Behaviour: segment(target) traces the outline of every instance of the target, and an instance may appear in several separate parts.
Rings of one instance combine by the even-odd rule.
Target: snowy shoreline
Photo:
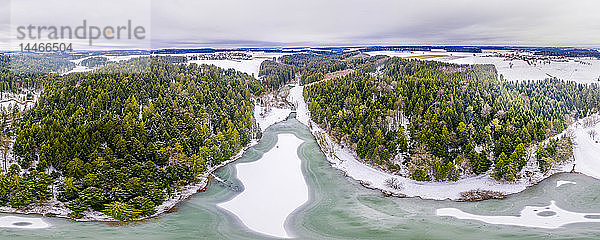
[[[0,208],[0,213],[32,215],[39,215],[47,217],[56,217],[69,219],[80,222],[113,222],[118,221],[101,212],[95,211],[83,211],[83,218],[73,219],[67,215],[73,211],[67,208],[66,204],[58,201],[46,201],[48,202],[37,203],[28,208],[20,209],[5,206]],[[204,190],[207,186],[209,181],[209,177],[216,171],[226,165],[239,159],[245,151],[258,143],[258,140],[254,140],[243,148],[234,156],[229,160],[221,163],[206,170],[202,175],[198,177],[199,181],[195,183],[177,188],[176,194],[174,194],[160,205],[156,207],[156,212],[151,215],[136,219],[133,221],[141,221],[157,217],[162,214],[170,211],[180,203],[188,199],[196,193]]]
[[[547,173],[538,172],[535,158],[530,159],[521,172],[530,171],[536,173],[527,178],[524,177],[515,182],[499,182],[491,178],[489,174],[463,178],[453,182],[421,182],[387,172],[361,161],[348,147],[344,147],[332,140],[324,130],[311,120],[307,106],[302,95],[303,86],[296,86],[290,90],[289,101],[297,106],[296,118],[310,129],[320,148],[330,162],[331,166],[343,172],[347,176],[357,181],[367,188],[376,189],[387,195],[402,197],[418,197],[423,199],[460,201],[462,193],[472,191],[489,191],[499,193],[503,196],[521,192],[530,187],[557,173],[569,172],[574,166],[583,162],[589,165],[594,159],[579,159],[578,156],[589,151],[581,151],[581,145],[574,149],[574,161],[573,159],[553,168]],[[393,178],[399,182],[400,187],[396,189],[389,186],[385,181]],[[578,128],[577,124],[569,128],[575,130],[579,137],[585,137]],[[597,178],[600,174],[584,174]],[[596,153],[600,156],[600,144]],[[595,126],[600,132],[600,123]]]
[[[202,191],[208,186],[209,178],[218,170],[226,165],[235,161],[241,157],[246,151],[257,144],[260,139],[254,139],[229,160],[221,163],[219,165],[208,168],[202,175],[198,177],[199,181],[195,183],[178,188],[175,194],[156,207],[156,213],[137,219],[133,221],[141,221],[157,217],[165,213],[169,212],[179,204],[185,201],[191,197],[196,193]],[[33,204],[26,208],[21,209],[5,206],[0,207],[0,213],[13,214],[33,215],[49,217],[55,217],[69,219],[80,222],[114,222],[118,221],[101,212],[95,211],[82,211],[83,217],[75,220],[67,215],[72,212],[65,203],[53,200]],[[255,119],[261,130],[261,133],[270,126],[287,119],[291,110],[289,109],[278,109],[274,111],[270,111],[262,115],[258,113],[264,109],[255,106],[254,113]]]
[[[50,217],[55,217],[69,219],[82,222],[90,222],[94,221],[103,222],[111,222],[118,221],[101,212],[95,211],[82,211],[83,217],[75,220],[67,215],[72,212],[65,203],[55,200],[51,200],[33,204],[25,208],[21,209],[5,206],[0,207],[0,213],[13,214],[36,215]],[[260,139],[255,139],[241,150],[229,160],[208,169],[198,178],[198,182],[179,187],[171,197],[165,200],[162,204],[157,206],[154,214],[134,220],[139,221],[154,218],[164,213],[169,212],[180,203],[188,199],[197,192],[201,191],[207,187],[209,181],[209,177],[216,171],[222,167],[240,158],[245,151],[257,144]],[[266,109],[262,106],[256,104],[253,114],[262,134],[265,130],[270,126],[282,121],[286,120],[290,113],[291,109],[273,107]],[[257,74],[261,63],[269,57],[280,56],[280,54],[257,54],[258,59],[248,60],[254,63],[249,67],[244,64],[238,64],[223,66],[224,61],[211,62],[216,66],[233,68],[239,71],[250,74],[255,73]],[[106,56],[111,61],[116,61],[127,60],[134,57],[142,57],[137,55],[117,57]],[[87,57],[77,60],[73,60],[77,65]],[[273,98],[269,94],[268,99]],[[39,96],[38,93],[36,100]]]

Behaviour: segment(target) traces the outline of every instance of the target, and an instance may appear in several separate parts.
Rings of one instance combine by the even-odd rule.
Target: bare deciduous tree
[[[403,184],[396,178],[392,177],[385,180],[384,183],[386,186],[396,190],[400,190],[403,189]]]
[[[4,159],[4,164],[5,172],[8,172],[7,165],[7,155],[10,149],[10,139],[8,136],[2,135],[4,136],[0,136],[0,149],[2,152]]]
[[[486,103],[483,107],[481,111],[482,116],[485,118],[487,118],[491,112],[492,108]]]
[[[591,138],[595,140],[595,136],[597,136],[597,132],[593,129],[592,130],[588,130],[587,132]]]

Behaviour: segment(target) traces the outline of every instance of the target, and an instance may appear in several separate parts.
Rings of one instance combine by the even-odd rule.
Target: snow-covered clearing
[[[263,132],[270,126],[276,123],[284,120],[288,117],[292,110],[288,108],[282,108],[272,107],[268,108],[256,104],[253,114],[262,132]]]
[[[575,161],[574,166],[575,171],[595,178],[600,180],[600,136],[595,135],[593,136],[589,133],[600,133],[600,123],[597,123],[589,127],[584,127],[583,119],[578,121],[575,125],[570,128],[573,130],[573,153]],[[565,165],[562,170],[568,172],[573,169],[573,165]],[[599,117],[596,115],[591,116],[587,119]]]
[[[511,225],[516,226],[531,227],[553,229],[559,228],[565,225],[573,223],[596,222],[600,222],[599,218],[600,213],[580,213],[568,211],[556,206],[555,201],[551,201],[550,205],[542,207],[531,206],[527,206],[521,211],[519,216],[492,216],[478,215],[467,213],[455,208],[442,208],[436,210],[436,215],[441,216],[448,216],[460,219],[476,220],[491,224]]]
[[[482,53],[432,52],[415,51],[411,52],[377,51],[367,53],[371,55],[382,55],[402,57],[429,55],[448,55],[444,57],[429,58],[423,60],[428,60],[459,64],[492,64],[496,66],[498,73],[503,75],[504,79],[513,81],[526,80],[542,80],[549,77],[556,77],[560,79],[576,81],[582,83],[587,83],[598,82],[600,77],[600,60],[596,59],[582,58],[568,58],[563,61],[554,61],[544,64],[540,62],[531,65],[522,60],[507,60],[505,57],[493,56],[498,53],[505,54],[510,53],[527,55],[531,53],[526,52],[522,53],[514,51],[485,51]]]
[[[19,217],[17,216],[3,216],[5,217],[0,217],[0,228],[9,228],[32,229],[36,229],[47,228],[51,225],[47,223],[40,218]]]
[[[244,191],[227,202],[216,204],[220,207],[234,214],[251,230],[264,234],[282,238],[291,238],[290,234],[285,229],[285,221],[292,212],[306,202],[309,198],[308,187],[301,170],[301,161],[296,153],[298,148],[303,141],[292,134],[279,134],[276,147],[265,153],[261,159],[253,162],[236,164],[237,176],[244,185]]]
[[[77,59],[71,60],[70,61],[76,64],[75,68],[62,74],[62,75],[71,74],[69,73],[87,72],[92,71],[96,69],[98,69],[98,67],[92,68],[86,66],[82,66],[81,63],[85,60],[90,58],[99,57],[104,57],[108,59],[108,61],[113,62],[117,62],[129,60],[134,58],[143,57],[147,57],[150,55],[125,55],[119,56],[103,55],[100,55],[96,56],[90,56]]]
[[[225,69],[233,68],[237,71],[243,72],[256,78],[258,78],[259,74],[260,65],[266,58],[261,59],[241,60],[191,60],[187,63],[194,63],[199,65],[203,64],[212,65]]]
[[[64,75],[72,73],[81,72],[88,72],[94,70],[94,68],[90,68],[85,66],[77,65],[76,67],[71,70],[64,73],[62,74]]]
[[[11,112],[15,105],[18,107],[21,112],[27,109],[31,109],[40,97],[41,91],[31,91],[27,89],[22,89],[21,91],[22,93],[17,94],[8,92],[4,92],[0,93],[0,108],[3,108],[6,112]],[[27,93],[31,93],[31,99],[27,99]]]

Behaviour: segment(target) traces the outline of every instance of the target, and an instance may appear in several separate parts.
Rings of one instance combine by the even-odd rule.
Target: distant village
[[[504,58],[505,61],[521,60],[526,62],[528,65],[535,66],[539,64],[545,65],[546,64],[550,64],[553,62],[566,62],[573,61],[585,65],[591,65],[591,63],[583,61],[578,58],[574,58],[563,56],[553,56],[542,54],[537,53],[529,51],[511,51],[507,52],[496,52],[482,57],[497,57]],[[508,65],[512,68],[513,64],[511,63]]]

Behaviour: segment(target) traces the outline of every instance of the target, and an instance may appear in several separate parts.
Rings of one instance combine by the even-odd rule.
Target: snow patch
[[[563,185],[568,184],[577,184],[576,182],[570,181],[566,181],[560,180],[556,182],[556,186],[557,188]]]
[[[436,210],[436,215],[454,217],[459,219],[476,220],[491,224],[508,225],[539,228],[555,229],[571,223],[600,222],[600,213],[580,213],[568,211],[560,208],[556,206],[555,201],[551,201],[551,205],[543,207],[527,206],[521,211],[519,216],[492,216],[478,215],[467,213],[455,208],[442,208]]]
[[[32,229],[38,229],[47,228],[51,225],[47,223],[40,218],[33,218],[13,216],[3,216],[5,217],[0,217],[0,228],[9,228]]]
[[[115,62],[126,61],[130,60],[134,58],[149,57],[149,55],[121,55],[117,56],[113,55],[102,55],[102,56],[107,58],[109,62],[110,61]]]
[[[590,132],[600,133],[600,122],[590,127],[585,127],[583,123],[586,119],[581,119],[570,128],[573,129],[573,143],[574,166],[564,166],[563,171],[570,171],[573,169],[577,172],[582,173],[593,178],[600,179],[600,136],[591,136]],[[596,114],[587,118],[599,117]]]
[[[291,113],[291,109],[285,108],[270,107],[268,108],[256,104],[253,113],[256,120],[262,132],[264,132],[269,126],[273,125],[278,122],[285,120],[289,115]]]
[[[94,70],[94,68],[90,68],[86,66],[77,65],[76,67],[71,70],[64,73],[61,75],[66,75],[71,73],[82,72],[88,72]]]
[[[264,234],[282,238],[291,238],[290,234],[285,230],[285,221],[292,212],[309,200],[308,187],[301,170],[301,160],[296,153],[298,148],[303,141],[292,134],[279,134],[277,143],[275,147],[263,155],[261,159],[253,162],[236,164],[237,176],[244,185],[244,191],[227,202],[216,204],[220,207],[234,214],[251,230]]]

